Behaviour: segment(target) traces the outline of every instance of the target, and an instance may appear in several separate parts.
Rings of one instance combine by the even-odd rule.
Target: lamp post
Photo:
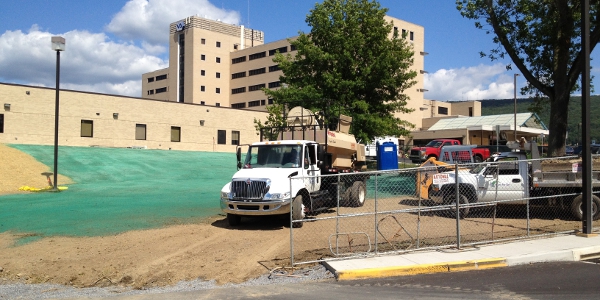
[[[54,168],[53,172],[54,178],[54,182],[53,191],[58,191],[57,179],[58,175],[58,138],[59,116],[59,93],[60,71],[60,52],[66,50],[66,42],[64,38],[59,36],[52,36],[51,39],[52,50],[56,51],[56,79],[55,114],[55,119],[54,142]]]
[[[514,88],[514,140],[517,141],[518,141],[517,136],[516,117],[517,111],[517,85],[516,87],[517,80],[517,76],[519,76],[520,75],[515,73],[514,76],[514,84],[513,82]]]

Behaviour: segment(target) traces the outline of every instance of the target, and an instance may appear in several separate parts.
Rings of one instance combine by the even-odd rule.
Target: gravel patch
[[[122,287],[114,286],[102,288],[97,287],[85,288],[77,288],[69,286],[53,284],[29,284],[18,282],[0,282],[0,299],[58,299],[81,298],[98,298],[118,296],[128,296],[154,294],[165,294],[179,292],[201,291],[211,289],[220,289],[255,286],[299,283],[324,280],[333,279],[334,275],[321,265],[295,270],[293,274],[281,269],[274,270],[269,273],[239,284],[233,284],[217,285],[214,280],[210,281],[200,280],[183,281],[171,286],[143,289],[134,289],[127,287]]]

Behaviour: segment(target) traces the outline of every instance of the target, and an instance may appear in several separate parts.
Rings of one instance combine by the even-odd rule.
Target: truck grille
[[[269,186],[266,181],[260,180],[249,180],[238,180],[232,181],[231,185],[232,199],[235,200],[261,200],[268,191],[269,190]]]
[[[420,150],[411,150],[410,152],[410,156],[419,157],[420,155]]]

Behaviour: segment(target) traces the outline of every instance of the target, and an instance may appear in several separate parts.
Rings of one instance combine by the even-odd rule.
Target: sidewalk
[[[338,280],[345,280],[419,274],[424,273],[450,272],[501,267],[532,263],[552,261],[576,261],[600,257],[600,235],[586,237],[573,235],[510,242],[505,244],[484,245],[479,248],[466,247],[462,250],[452,249],[446,249],[437,251],[419,252],[390,256],[386,256],[325,262],[324,265],[335,275]]]

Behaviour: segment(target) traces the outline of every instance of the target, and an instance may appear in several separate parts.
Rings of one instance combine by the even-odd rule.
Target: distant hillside
[[[568,133],[567,144],[576,144],[580,139],[580,129],[579,125],[581,122],[581,97],[577,96],[571,98],[569,106]],[[482,116],[500,114],[514,114],[514,99],[498,99],[496,100],[481,100],[482,110]],[[590,115],[591,137],[592,140],[600,141],[600,96],[597,95],[590,98]],[[528,109],[532,102],[532,99],[517,99],[517,113],[530,111]],[[546,126],[549,127],[550,111],[550,106],[538,115]]]

